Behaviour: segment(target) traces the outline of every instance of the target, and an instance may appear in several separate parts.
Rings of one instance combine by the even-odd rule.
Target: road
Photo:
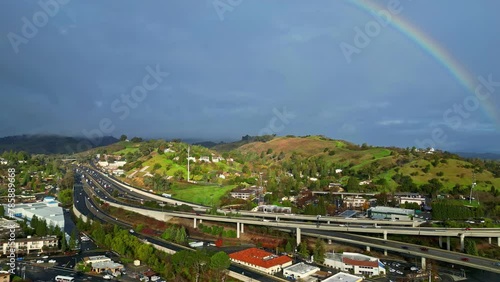
[[[101,221],[118,225],[129,230],[131,228],[130,224],[111,217],[101,210],[85,192],[82,184],[75,184],[75,200],[78,195],[78,199],[75,203],[76,208],[83,214],[92,214]],[[228,269],[239,274],[243,273],[247,277],[258,281],[273,282],[277,280],[269,277],[258,272],[232,264]],[[145,239],[149,242],[169,249],[177,252],[182,250],[191,249],[186,247],[183,247],[160,240],[154,237],[146,236],[136,233],[131,234],[143,240]]]

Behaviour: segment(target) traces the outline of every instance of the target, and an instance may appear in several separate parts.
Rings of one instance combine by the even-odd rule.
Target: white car
[[[56,260],[52,259],[48,261],[48,263],[55,264],[56,262]]]
[[[107,280],[111,280],[112,278],[112,276],[107,274],[103,276],[103,279]]]
[[[152,276],[150,279],[150,281],[157,281],[161,279],[161,277],[157,276]]]
[[[36,262],[37,264],[41,264],[45,262],[42,260],[37,260]]]

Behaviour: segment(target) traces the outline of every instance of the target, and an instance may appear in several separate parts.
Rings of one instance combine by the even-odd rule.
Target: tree
[[[216,279],[217,277],[216,281],[224,281],[225,279],[226,273],[227,267],[228,269],[231,263],[229,257],[225,252],[221,251],[213,255],[210,259],[210,269],[212,269],[215,273]]]
[[[314,250],[314,259],[316,262],[323,263],[325,255],[325,246],[323,240],[322,241],[319,237],[316,241],[315,247]]]
[[[300,246],[299,253],[305,258],[309,257],[310,254],[307,246],[307,243],[305,241],[300,244]]]
[[[290,253],[292,252],[292,246],[290,240],[288,240],[286,245],[285,248],[285,252]]]
[[[60,201],[63,206],[68,206],[72,204],[73,202],[73,193],[71,189],[60,190],[58,197],[59,202]]]
[[[127,136],[123,134],[122,134],[120,138],[120,141],[126,141],[127,140]]]
[[[348,192],[354,192],[359,191],[359,180],[354,177],[349,177],[348,184],[347,182],[346,188]]]

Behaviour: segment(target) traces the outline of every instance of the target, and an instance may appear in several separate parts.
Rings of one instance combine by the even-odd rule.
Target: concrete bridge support
[[[237,231],[237,238],[240,238],[240,223],[239,222],[235,223],[237,224],[237,229],[236,227]]]
[[[371,248],[370,250],[370,246],[366,246],[366,251],[369,252],[370,252]]]
[[[197,227],[197,219],[195,216],[193,219],[194,225],[195,230]]]
[[[383,239],[386,240],[387,240],[387,232],[388,231],[384,230],[383,235]]]
[[[498,237],[497,240],[497,244],[500,248],[500,237]]]
[[[465,234],[460,234],[460,239],[461,251],[463,252],[465,250],[465,246],[464,242],[465,238]]]
[[[442,244],[443,246],[442,238],[443,237],[439,236],[439,247],[442,248],[443,247]]]
[[[450,251],[451,247],[450,240],[450,236],[447,236],[447,250]]]
[[[488,242],[491,246],[492,242],[492,238],[490,236],[488,239]]]
[[[421,269],[424,270],[426,269],[426,259],[425,257],[421,257]]]
[[[241,233],[244,233],[244,225],[245,224],[241,223],[240,224]]]
[[[296,237],[297,245],[300,245],[301,243],[301,229],[297,227],[296,230]]]

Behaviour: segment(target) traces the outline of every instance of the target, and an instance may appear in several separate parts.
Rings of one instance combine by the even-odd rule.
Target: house
[[[284,268],[292,265],[292,259],[287,256],[278,256],[264,250],[256,248],[251,248],[236,252],[229,255],[231,261],[257,270],[262,271],[268,274],[274,274],[280,271]]]
[[[102,167],[106,167],[110,164],[106,161],[100,161],[99,160],[98,165]]]
[[[119,176],[125,174],[125,171],[122,169],[117,169],[112,172],[114,176],[115,175]]]
[[[124,166],[127,162],[125,161],[116,161],[112,163],[108,163],[108,167],[111,169],[117,169]]]
[[[361,186],[366,185],[368,185],[372,183],[372,180],[367,180],[359,182],[360,187]]]
[[[309,265],[302,262],[301,262],[294,265],[287,267],[283,269],[283,275],[287,278],[295,280],[302,279],[306,278],[314,274],[319,271],[321,271],[319,267]]]
[[[224,160],[225,159],[219,156],[216,157],[213,157],[212,160],[214,163],[219,162]]]
[[[168,148],[164,150],[164,153],[175,153],[175,151],[169,148]]]
[[[219,174],[218,177],[222,179],[226,179],[225,175],[223,174]]]
[[[426,197],[423,196],[418,193],[406,193],[402,192],[400,193],[395,193],[394,196],[395,198],[399,203],[400,204],[415,203],[421,206],[426,204]]]
[[[196,158],[192,157],[188,157],[187,160],[189,161],[196,162]],[[174,160],[178,160],[178,157],[177,157],[175,158],[174,159]]]
[[[319,178],[312,177],[310,177],[309,180],[314,182],[319,180],[317,179]]]
[[[210,159],[210,157],[208,156],[201,156],[199,159],[199,161],[210,162],[211,162]]]
[[[3,158],[0,158],[0,165],[7,165],[8,163],[8,161]]]
[[[243,188],[237,188],[239,189],[235,189],[230,192],[231,197],[240,199],[247,200],[253,197],[255,197],[256,193],[257,192],[253,189]]]
[[[335,173],[337,174],[342,173],[343,170],[341,169],[335,169]]]
[[[378,258],[356,253],[351,253],[347,252],[341,253],[335,253],[326,253],[324,263],[325,266],[330,267],[341,270],[341,271],[350,272],[357,275],[366,275],[370,276],[379,275],[383,275],[386,273],[385,266]]]

